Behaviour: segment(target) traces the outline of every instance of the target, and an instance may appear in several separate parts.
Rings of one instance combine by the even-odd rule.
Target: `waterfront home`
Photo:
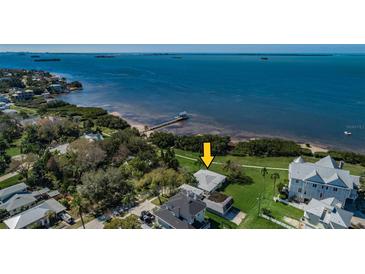
[[[4,203],[7,200],[12,196],[16,194],[26,193],[28,188],[28,186],[24,183],[21,183],[14,185],[0,190],[0,202]]]
[[[205,217],[206,204],[199,199],[194,195],[183,190],[179,192],[179,193],[172,197],[164,204],[154,213],[157,218],[157,223],[164,228],[181,229],[198,229],[209,228],[210,224],[205,220],[204,215]]]
[[[84,138],[90,141],[102,141],[104,139],[102,134],[98,133],[86,133],[83,135],[83,139]]]
[[[66,211],[65,207],[54,199],[50,199],[40,204],[21,213],[5,220],[4,222],[9,229],[20,229],[32,227],[34,226],[47,227],[51,224],[51,215],[55,215],[56,219],[62,213]]]
[[[202,201],[207,205],[207,210],[219,215],[222,216],[226,215],[227,212],[232,208],[233,202],[233,198],[222,193],[218,192],[214,192]]]
[[[223,185],[226,180],[226,176],[222,175],[218,173],[207,170],[200,170],[194,173],[194,177],[198,180],[198,187],[208,193],[211,193],[215,191]]]
[[[321,200],[313,199],[307,204],[304,214],[305,228],[311,228],[334,229],[345,229],[349,228],[351,224],[351,220],[353,216],[353,213],[342,209],[342,203],[334,198],[329,198]]]
[[[65,91],[65,88],[60,84],[51,84],[49,87],[49,91],[52,93],[57,93],[57,94],[61,93]]]
[[[14,101],[21,101],[28,100],[33,98],[34,94],[32,90],[27,90],[23,91],[21,90],[17,90],[19,91],[15,91],[11,96],[11,97],[13,100]]]
[[[305,162],[303,158],[300,157],[294,160],[289,166],[289,199],[293,199],[302,202],[309,202],[312,198],[319,200],[335,197],[344,206],[346,202],[352,203],[357,197],[357,190],[359,186],[360,177],[358,176],[351,175],[349,171],[342,169],[342,165],[339,165],[332,157],[327,156],[314,163]]]

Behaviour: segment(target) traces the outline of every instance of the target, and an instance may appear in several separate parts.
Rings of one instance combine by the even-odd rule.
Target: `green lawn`
[[[0,182],[0,189],[2,189],[16,184],[20,182],[21,175],[20,177],[19,173],[18,175],[16,175],[12,177]]]
[[[15,156],[21,154],[20,147],[13,145],[11,145],[10,148],[6,149],[6,153],[10,156],[13,157],[11,156]]]
[[[221,229],[225,228],[232,229],[237,228],[237,225],[234,223],[222,217],[210,212],[206,212],[205,217],[210,221],[211,227],[211,228],[216,229]]]
[[[7,229],[7,226],[2,222],[0,222],[0,229]]]
[[[240,224],[239,228],[281,228],[280,226],[258,216],[259,198],[260,194],[264,195],[261,201],[261,208],[265,208],[269,209],[274,217],[282,222],[285,215],[295,219],[300,219],[303,215],[303,211],[296,208],[279,203],[273,201],[274,189],[273,180],[270,179],[270,175],[274,172],[279,173],[280,177],[276,183],[282,182],[289,177],[287,171],[270,170],[264,181],[259,169],[251,168],[244,168],[246,174],[253,179],[254,183],[242,185],[231,182],[225,187],[221,191],[233,197],[234,201],[234,206],[247,214],[245,220]],[[235,162],[247,165],[255,165],[285,168],[292,159],[288,157],[274,157],[270,158],[248,157],[224,156],[218,156],[214,161],[224,162],[230,159]],[[197,171],[200,167],[193,161],[178,157],[180,165],[192,172]],[[226,173],[223,169],[223,165],[212,164],[210,170],[224,174]],[[176,154],[184,155],[188,157],[197,158],[199,154],[176,150]]]
[[[228,159],[236,163],[247,165],[265,166],[269,167],[284,168],[288,168],[290,162],[291,162],[297,157],[254,157],[248,156],[242,157],[236,156],[229,155],[225,156],[216,156],[214,160],[216,162],[225,163]],[[365,173],[365,167],[358,165],[349,164],[345,163],[344,169],[349,170],[352,175],[360,175]],[[181,155],[198,159],[199,153],[184,151],[179,149],[175,149],[175,153]],[[319,160],[319,158],[311,157],[304,157],[305,160],[309,162],[315,162]],[[194,163],[188,160],[183,159],[182,158],[178,158],[180,162],[181,159],[185,163],[189,166],[194,166]],[[196,170],[193,167],[192,170]],[[189,165],[188,161],[191,163]]]
[[[161,205],[159,199],[156,197],[155,199],[151,201],[152,203],[158,206],[159,206]],[[168,198],[164,197],[165,196],[160,196],[161,203],[163,204],[168,201]]]

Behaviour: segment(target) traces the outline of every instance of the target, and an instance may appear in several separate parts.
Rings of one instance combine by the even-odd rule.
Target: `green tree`
[[[275,196],[275,190],[276,182],[279,178],[280,180],[280,174],[276,172],[271,174],[271,178],[273,181],[273,196]]]
[[[84,204],[82,199],[80,195],[76,194],[75,194],[71,203],[71,207],[75,209],[78,213],[80,217],[83,229],[85,229],[85,225],[83,217],[83,208]]]

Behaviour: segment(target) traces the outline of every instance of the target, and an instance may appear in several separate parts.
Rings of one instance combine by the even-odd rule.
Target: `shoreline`
[[[329,151],[329,146],[308,141],[308,142],[299,141],[294,139],[276,136],[261,136],[257,134],[252,133],[252,136],[240,136],[242,137],[234,136],[230,136],[232,144],[236,144],[239,142],[245,142],[256,139],[271,138],[278,138],[292,141],[298,144],[302,148],[311,149],[312,153],[321,152],[325,153]],[[126,121],[132,127],[137,129],[141,134],[145,134],[148,137],[153,132],[158,130],[147,131],[145,130],[148,125],[129,118],[127,118],[117,111],[113,111],[108,113],[110,114],[119,117]],[[172,126],[167,126],[159,130],[166,132],[175,133],[170,129],[175,125],[170,125]],[[212,133],[202,131],[200,134],[210,134]],[[310,147],[307,146],[309,143]]]

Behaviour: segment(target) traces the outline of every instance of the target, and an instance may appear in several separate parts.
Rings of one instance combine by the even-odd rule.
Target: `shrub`
[[[244,156],[266,156],[270,157],[281,156],[298,156],[302,153],[300,146],[294,142],[286,140],[278,139],[259,139],[257,140],[253,140],[246,142],[239,142],[235,147],[232,152],[233,155]]]

